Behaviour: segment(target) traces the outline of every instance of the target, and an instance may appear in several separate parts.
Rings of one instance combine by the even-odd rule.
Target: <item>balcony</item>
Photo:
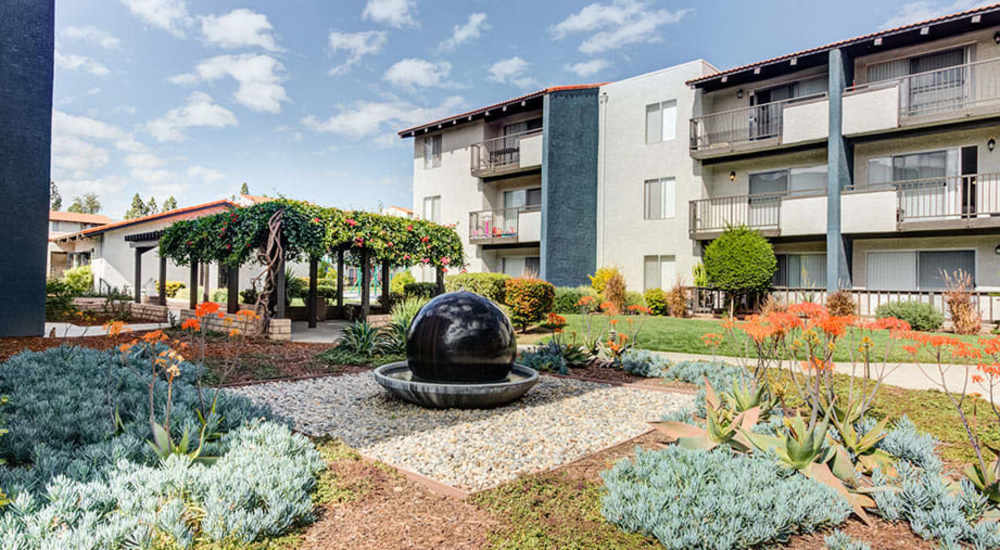
[[[542,130],[532,130],[525,132],[491,139],[471,145],[471,174],[476,177],[485,178],[513,174],[539,168],[542,163]]]
[[[828,115],[829,104],[826,92],[727,111],[708,114],[690,119],[690,141],[691,156],[696,159],[704,159],[822,141],[827,138],[829,124]]]
[[[540,243],[541,215],[540,207],[535,206],[469,212],[469,239],[471,243],[480,244]]]
[[[1000,227],[1000,173],[979,174],[893,182],[897,200],[897,219],[900,230],[922,230]]]
[[[1000,58],[909,75],[895,79],[879,81],[853,87],[845,91],[843,114],[844,135],[861,135],[907,127],[923,126],[964,120],[997,116],[1000,103]]]

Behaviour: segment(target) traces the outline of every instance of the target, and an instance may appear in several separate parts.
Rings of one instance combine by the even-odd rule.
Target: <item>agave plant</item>
[[[719,398],[706,377],[705,381],[706,393],[706,429],[682,422],[670,421],[650,423],[654,428],[677,441],[678,446],[690,449],[710,450],[721,445],[727,445],[741,451],[749,450],[751,446],[744,434],[751,431],[759,419],[761,410],[757,406],[741,412],[733,416],[722,406]]]
[[[378,330],[371,325],[366,321],[358,321],[344,328],[342,337],[338,341],[338,348],[359,355],[370,357],[376,353],[378,342]]]
[[[997,457],[992,463],[986,465],[985,469],[981,468],[978,464],[974,464],[967,467],[964,472],[965,475],[982,495],[994,505],[1000,507],[1000,477],[998,477],[998,471],[1000,471],[1000,450],[988,447]]]
[[[725,408],[736,414],[755,408],[760,408],[760,417],[765,420],[773,408],[777,405],[777,401],[772,395],[766,383],[755,383],[746,376],[736,376],[733,380],[732,389],[728,392],[722,392],[721,397],[724,402]]]

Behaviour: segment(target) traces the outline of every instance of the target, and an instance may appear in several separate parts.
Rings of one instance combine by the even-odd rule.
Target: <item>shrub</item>
[[[978,334],[982,326],[981,316],[976,306],[973,302],[970,292],[974,285],[972,275],[962,270],[958,270],[952,274],[942,273],[946,287],[944,297],[951,319],[954,331],[959,334]]]
[[[646,305],[645,300],[643,294],[637,291],[627,291],[625,295],[625,310],[627,311],[630,306],[638,306],[645,307]]]
[[[501,273],[461,273],[446,277],[445,288],[448,292],[463,290],[469,291],[485,297],[498,304],[505,302],[505,282],[511,276]]]
[[[687,295],[683,286],[679,280],[667,294],[667,301],[669,308],[670,316],[682,318],[687,316]]]
[[[883,304],[877,307],[875,316],[879,319],[893,317],[908,322],[914,330],[923,331],[931,331],[939,329],[944,321],[944,315],[930,304],[913,301],[902,301]]]
[[[650,288],[644,294],[644,298],[647,306],[654,315],[669,315],[670,312],[668,302],[667,293],[659,288]]]
[[[852,316],[857,314],[857,305],[850,292],[843,290],[839,290],[827,296],[826,305],[827,309],[831,315],[838,316]]]
[[[826,546],[826,550],[872,550],[869,545],[861,541],[854,539],[840,530],[836,530],[830,535],[825,537],[824,540]]]
[[[182,289],[186,288],[186,284],[180,281],[172,281],[168,280],[165,284],[165,293],[168,298],[172,298],[176,297],[178,292]],[[156,281],[155,284],[158,289],[158,281]]]
[[[597,293],[592,288],[585,286],[579,287],[556,287],[553,305],[553,312],[561,314],[567,314],[580,313],[583,307],[579,305],[580,299],[585,296],[589,296],[593,298],[592,303],[586,307],[586,312],[593,312],[596,308],[599,302]]]
[[[259,297],[259,291],[254,287],[253,287],[240,291],[240,295],[243,303],[252,305],[256,303]]]
[[[505,287],[506,303],[510,308],[511,322],[522,331],[544,318],[552,309],[555,291],[552,284],[540,279],[522,277],[524,278],[510,278],[505,281]]]
[[[361,357],[370,357],[376,354],[378,342],[378,330],[367,322],[368,321],[356,321],[343,329],[343,333],[337,342],[337,349],[341,351],[349,352]]]
[[[693,266],[692,271],[693,282],[696,287],[707,287],[709,284],[708,277],[703,263],[699,262]]]
[[[325,298],[329,301],[331,300],[335,300],[337,295],[337,287],[335,281],[331,283],[327,279],[322,279],[317,282],[317,296]]]
[[[286,302],[296,298],[305,300],[308,296],[309,284],[309,279],[305,277],[286,276]]]
[[[616,274],[620,274],[618,267],[603,267],[596,270],[595,274],[588,276],[591,282],[591,287],[599,296],[603,296],[604,291],[608,280]]]
[[[409,297],[425,298],[430,299],[437,295],[437,284],[433,282],[416,282],[405,284],[403,294],[404,298]]]
[[[406,355],[406,343],[408,332],[413,320],[428,300],[424,298],[411,297],[396,303],[392,306],[390,323],[379,331],[377,351],[381,354],[390,355]]]
[[[553,372],[564,375],[569,373],[568,365],[563,355],[563,350],[559,344],[550,341],[548,344],[537,346],[528,351],[522,353],[519,360],[519,363],[539,371],[544,371]]]
[[[75,313],[77,309],[73,304],[73,299],[76,293],[65,281],[54,279],[46,281],[45,319],[55,321],[62,320]]]
[[[727,228],[720,237],[714,240],[704,249],[703,261],[707,278],[710,285],[730,293],[749,293],[763,291],[770,287],[771,281],[778,264],[771,245],[761,234],[744,226]]]
[[[78,295],[92,291],[94,283],[92,269],[90,265],[85,265],[67,270],[63,273],[62,279],[71,291]]]
[[[627,300],[627,292],[624,278],[617,270],[606,282],[602,296],[604,301],[611,302],[618,311],[624,311]]]
[[[766,316],[773,313],[786,312],[788,307],[780,297],[779,298],[775,292],[767,295],[761,308],[761,315]]]
[[[646,377],[660,377],[669,368],[670,363],[665,357],[658,355],[646,350],[640,350],[632,348],[622,354],[621,360],[622,366],[624,371],[635,375]]]
[[[409,270],[405,271],[401,271],[392,276],[390,283],[390,293],[402,295],[405,294],[405,289],[406,285],[416,283],[416,279]]]
[[[611,470],[601,473],[608,493],[602,498],[602,513],[606,519],[629,531],[655,536],[668,550],[712,549],[719,550],[751,548],[785,540],[793,534],[811,532],[841,524],[850,513],[850,506],[835,491],[792,470],[779,466],[771,456],[735,455],[724,447],[711,452],[674,447],[658,451],[637,450],[635,458],[619,461]]]

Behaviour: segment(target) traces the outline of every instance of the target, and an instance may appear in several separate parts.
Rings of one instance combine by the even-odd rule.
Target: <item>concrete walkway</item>
[[[341,337],[344,328],[351,324],[347,321],[339,320],[330,320],[318,323],[316,328],[309,328],[306,321],[292,321],[291,338],[291,342],[314,343],[321,343],[332,344]]]
[[[88,336],[100,336],[105,335],[109,332],[102,325],[90,326],[80,326],[65,322],[45,322],[44,337],[51,337],[54,329],[54,337],[61,338],[70,338]],[[133,323],[124,325],[123,329],[131,332],[161,329],[169,327],[169,323]]]

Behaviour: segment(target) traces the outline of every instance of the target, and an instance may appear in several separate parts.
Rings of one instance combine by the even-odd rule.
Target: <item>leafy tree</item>
[[[179,208],[176,200],[173,196],[169,196],[164,202],[161,208],[161,212],[165,212]]]
[[[245,195],[249,194],[249,190],[247,182],[243,182],[241,187],[240,189],[240,193]]]
[[[95,214],[99,212],[102,207],[100,202],[96,193],[86,193],[81,196],[74,197],[72,204],[68,207],[67,211],[77,213]]]
[[[62,207],[62,198],[54,181],[50,181],[50,210],[59,211]]]
[[[148,201],[146,202],[145,215],[155,214],[159,212],[159,208],[156,201],[155,197],[150,197]]]
[[[706,247],[703,258],[705,272],[710,285],[723,290],[731,295],[752,293],[764,291],[770,287],[772,278],[777,268],[777,262],[771,244],[759,233],[744,226],[726,228],[722,235],[713,241]]]
[[[147,211],[147,207],[140,195],[137,192],[133,197],[130,207],[127,211],[124,216],[125,219],[131,219],[140,217],[146,215]]]

